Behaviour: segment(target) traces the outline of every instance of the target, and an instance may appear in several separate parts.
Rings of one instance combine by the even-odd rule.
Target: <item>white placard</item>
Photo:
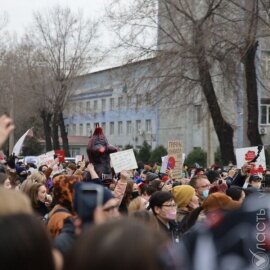
[[[75,163],[77,164],[81,161],[83,160],[83,155],[76,155],[75,158]]]
[[[237,168],[241,168],[245,163],[249,162],[252,158],[256,156],[258,152],[258,147],[249,147],[245,148],[241,148],[235,149],[237,164]],[[263,167],[264,171],[266,168],[266,163],[265,152],[264,147],[263,147],[258,158],[256,162],[255,161],[256,168]]]
[[[39,165],[45,165],[49,166],[54,160],[55,151],[54,153],[54,151],[49,151],[51,152],[48,152],[39,156],[38,157]]]
[[[133,149],[129,149],[127,150],[121,151],[114,153],[110,154],[111,162],[111,164],[114,169],[115,173],[119,173],[120,172],[123,170],[130,170],[138,168],[136,160]]]
[[[162,161],[162,164],[160,172],[162,173],[166,173],[166,172],[168,165],[168,155],[166,156],[161,157]]]

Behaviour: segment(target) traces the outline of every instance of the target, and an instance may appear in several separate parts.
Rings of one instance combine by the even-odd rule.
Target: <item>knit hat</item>
[[[179,185],[181,186],[177,186],[172,189],[172,193],[174,197],[176,203],[179,208],[185,207],[188,205],[192,198],[195,194],[195,189],[189,185]]]
[[[149,181],[147,182],[154,180],[155,179],[159,179],[159,176],[156,174],[151,172],[147,172],[146,177],[146,181]]]
[[[210,194],[206,200],[204,201],[202,206],[203,208],[206,212],[209,211],[220,209],[221,210],[233,210],[241,207],[241,202],[236,201],[232,200],[232,198],[221,192],[216,192],[211,194]]]

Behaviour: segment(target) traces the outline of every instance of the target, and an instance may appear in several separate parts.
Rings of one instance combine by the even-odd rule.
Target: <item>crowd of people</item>
[[[92,163],[82,161],[77,164],[71,162],[61,164],[62,171],[54,170],[60,165],[58,157],[49,165],[41,164],[38,168],[33,164],[26,164],[17,161],[15,156],[11,156],[0,164],[0,269],[49,269],[56,270],[90,269],[94,270],[109,269],[181,270],[270,269],[269,260],[270,236],[269,215],[270,197],[267,192],[270,185],[270,171],[266,170],[263,175],[250,173],[253,163],[246,163],[240,170],[232,165],[225,170],[217,165],[207,168],[189,168],[183,165],[183,173],[179,179],[172,178],[170,169],[161,174],[158,164],[143,164],[138,162],[138,169],[114,174],[112,179],[101,179]],[[3,115],[0,119],[0,148],[14,128],[12,120]],[[95,190],[95,196],[84,192]]]

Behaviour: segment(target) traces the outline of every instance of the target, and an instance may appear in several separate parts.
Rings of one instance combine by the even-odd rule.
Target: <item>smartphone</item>
[[[83,223],[83,224],[92,223],[93,221],[93,216],[95,208],[99,206],[102,206],[103,200],[103,187],[100,185],[95,184],[86,182],[80,182],[82,183],[78,183],[75,187],[74,204],[74,208],[78,215],[81,219]]]

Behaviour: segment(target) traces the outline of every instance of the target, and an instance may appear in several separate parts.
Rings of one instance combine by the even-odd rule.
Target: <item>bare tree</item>
[[[152,80],[150,90],[155,103],[164,101],[172,106],[172,102],[188,105],[187,104],[193,103],[202,92],[202,100],[206,101],[220,145],[221,153],[224,162],[235,161],[233,140],[236,121],[232,112],[237,105],[235,97],[238,93],[240,78],[244,78],[247,98],[248,116],[247,134],[251,145],[261,144],[261,138],[258,131],[258,94],[255,58],[257,46],[258,30],[258,1],[232,1],[216,0],[194,1],[182,0],[159,0],[158,4],[151,0],[137,0],[132,6],[122,5],[121,1],[114,1],[108,9],[108,14],[120,42],[119,46],[129,50],[129,62],[155,55],[149,71],[144,78],[144,82]],[[157,43],[152,34],[152,44],[147,37],[154,28],[157,33]],[[136,86],[141,85],[141,76]]]
[[[81,12],[75,14],[68,8],[57,6],[45,13],[37,12],[34,15],[34,22],[31,34],[27,38],[32,41],[32,46],[36,48],[37,56],[39,62],[50,75],[48,86],[51,88],[52,97],[50,101],[52,102],[52,116],[43,111],[44,118],[48,121],[52,118],[52,136],[54,149],[59,149],[60,146],[58,138],[58,126],[60,129],[65,155],[69,155],[69,150],[67,132],[64,124],[63,111],[73,85],[74,79],[92,65],[96,59],[95,48],[96,50],[95,41],[97,30],[97,23],[88,20],[84,20],[83,15]]]

